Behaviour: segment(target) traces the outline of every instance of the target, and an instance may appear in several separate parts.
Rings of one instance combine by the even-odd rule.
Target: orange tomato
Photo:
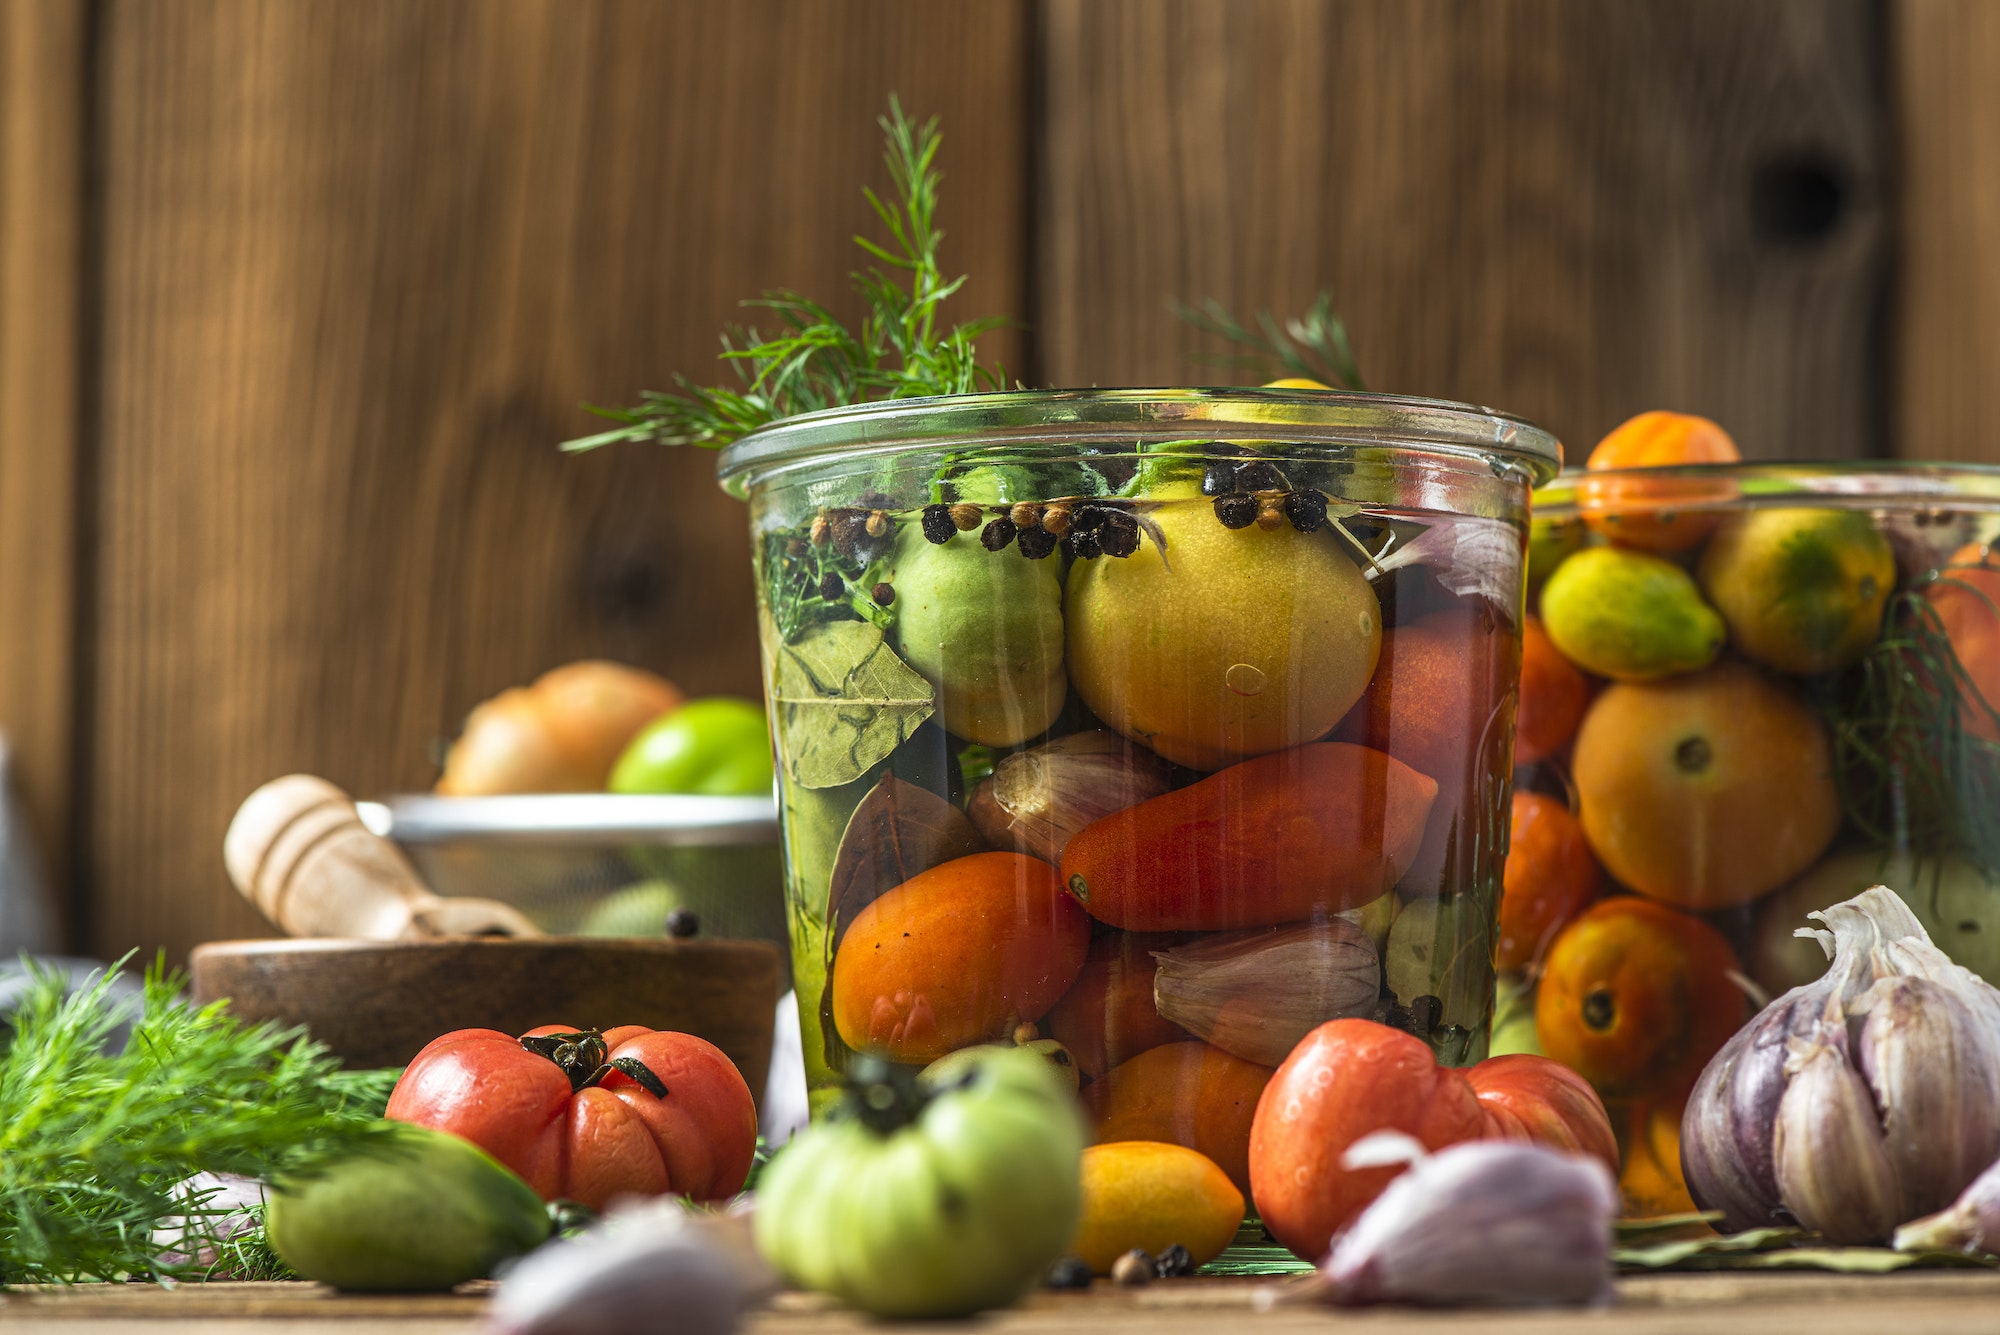
[[[1215,930],[1301,921],[1367,904],[1392,887],[1419,849],[1438,786],[1432,779],[1379,751],[1340,742],[1310,744],[1236,763],[1202,780],[1101,818],[1075,835],[1065,847],[1061,863],[1063,882],[1098,921],[1129,930]]]
[[[1083,1090],[1083,1099],[1094,1120],[1096,1142],[1154,1141],[1185,1146],[1209,1157],[1246,1195],[1250,1189],[1249,1150],[1252,1121],[1272,1070],[1243,1060],[1206,1043],[1191,1040],[1154,1047],[1116,1067]]]
[[[1504,865],[1495,954],[1495,967],[1504,972],[1528,968],[1539,960],[1558,931],[1596,896],[1602,876],[1581,825],[1562,802],[1541,793],[1516,790],[1512,799],[1509,849]]]
[[[1570,923],[1549,948],[1536,998],[1537,1036],[1544,1052],[1585,1077],[1607,1101],[1684,1096],[1712,1056],[1745,1020],[1746,996],[1732,976],[1739,968],[1726,939],[1704,921],[1641,897],[1627,896],[1600,901]]]
[[[1523,629],[1519,693],[1515,724],[1514,765],[1531,764],[1561,752],[1572,741],[1591,698],[1589,678],[1557,650],[1537,618],[1529,617]]]
[[[1989,741],[2000,741],[2000,722],[1996,722],[1995,711],[2000,709],[2000,558],[1988,544],[1967,544],[1952,555],[1939,579],[1924,589],[1967,677],[1982,699],[1962,699],[1959,720],[1969,734]]]
[[[1039,1020],[1071,986],[1084,963],[1090,940],[1089,920],[1046,862],[1014,852],[987,852],[954,859],[915,876],[883,894],[855,915],[837,950],[829,980],[836,1031],[850,1047],[906,1063],[930,1062],[957,1048],[1001,1036],[1011,1022]]]
[[[1629,1110],[1624,1161],[1618,1184],[1626,1217],[1641,1218],[1692,1213],[1698,1209],[1686,1185],[1680,1159],[1680,1129],[1683,1107],[1679,1100],[1636,1105]]]
[[[1084,1076],[1094,1079],[1128,1059],[1156,1046],[1190,1039],[1185,1029],[1159,1016],[1152,991],[1157,967],[1151,952],[1166,949],[1185,940],[1182,935],[1114,932],[1094,938],[1085,965],[1070,989],[1049,1013],[1045,1026],[1050,1036],[1066,1047]]]
[[[1378,750],[1436,782],[1439,792],[1428,813],[1422,844],[1403,869],[1403,892],[1433,892],[1457,841],[1457,867],[1470,865],[1481,822],[1465,817],[1486,808],[1493,783],[1504,766],[1507,731],[1504,684],[1517,650],[1510,630],[1491,616],[1483,603],[1475,610],[1460,606],[1428,615],[1384,632],[1377,667],[1361,699],[1331,735]]]
[[[1658,553],[1687,551],[1707,539],[1720,516],[1686,512],[1689,507],[1729,500],[1734,489],[1724,481],[1693,478],[1584,478],[1576,486],[1577,507],[1588,525],[1610,542]],[[1728,433],[1710,419],[1682,413],[1653,411],[1629,419],[1602,439],[1585,462],[1591,474],[1674,465],[1740,462],[1741,453]]]

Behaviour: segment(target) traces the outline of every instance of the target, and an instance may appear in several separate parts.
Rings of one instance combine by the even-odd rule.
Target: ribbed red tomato
[[[519,1175],[546,1200],[571,1199],[598,1210],[618,1195],[682,1194],[701,1201],[727,1198],[741,1189],[753,1161],[757,1131],[754,1100],[739,1071],[717,1047],[694,1035],[622,1025],[599,1033],[549,1024],[518,1038],[490,1029],[455,1030],[432,1041],[411,1062],[391,1095],[386,1116],[452,1133],[477,1145]]]

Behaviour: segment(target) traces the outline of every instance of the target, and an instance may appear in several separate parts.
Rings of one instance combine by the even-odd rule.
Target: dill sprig
[[[1935,605],[1921,587],[1896,592],[1886,610],[1883,633],[1865,656],[1838,679],[1825,716],[1833,737],[1836,777],[1843,809],[1855,829],[1873,845],[1908,849],[1922,858],[1957,852],[1983,867],[2000,867],[2000,826],[1990,816],[2000,805],[2000,746],[1970,733],[1963,724],[1966,713],[1980,713],[2000,726],[2000,717],[1982,697],[1955,653]]]
[[[878,263],[849,275],[867,310],[858,329],[850,329],[826,307],[791,290],[771,291],[742,305],[767,310],[778,328],[768,336],[754,327],[732,326],[723,333],[721,358],[735,369],[738,386],[704,387],[676,374],[679,392],[645,391],[638,407],[590,408],[622,425],[610,430],[564,443],[564,450],[581,451],[624,440],[718,448],[782,418],[831,407],[879,400],[980,392],[1005,387],[1005,368],[978,364],[976,338],[1011,322],[1003,317],[982,318],[940,329],[939,307],[965,282],[965,277],[945,278],[937,256],[944,235],[935,219],[941,175],[934,165],[941,138],[935,117],[919,126],[910,121],[892,95],[889,114],[879,118],[895,197],[886,200],[869,188],[862,192],[888,235],[883,243],[856,234],[853,242]]]
[[[145,975],[143,1005],[118,1000],[112,989],[116,969],[68,996],[62,976],[42,973],[14,1017],[0,1060],[0,1283],[105,1281],[138,1276],[168,1278],[198,1274],[201,1266],[160,1264],[150,1234],[167,1217],[188,1218],[181,1251],[222,1244],[206,1199],[175,1193],[176,1184],[202,1170],[274,1181],[310,1172],[331,1156],[360,1148],[371,1139],[394,1072],[349,1072],[299,1030],[237,1023],[220,1002],[197,1008],[180,996],[182,980],[157,963]],[[115,1048],[115,1032],[131,1024],[123,1049]],[[222,1254],[235,1257],[250,1242],[241,1239]]]
[[[1323,290],[1304,315],[1280,322],[1267,311],[1258,311],[1254,329],[1241,323],[1218,301],[1209,297],[1196,309],[1175,300],[1172,312],[1195,329],[1250,349],[1249,353],[1225,355],[1200,354],[1198,359],[1217,364],[1267,369],[1276,366],[1292,377],[1316,380],[1335,387],[1367,392],[1344,323],[1334,314],[1331,293]]]

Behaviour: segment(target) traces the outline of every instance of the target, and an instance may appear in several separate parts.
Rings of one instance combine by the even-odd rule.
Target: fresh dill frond
[[[849,275],[867,311],[857,329],[851,329],[823,305],[790,290],[772,291],[742,304],[766,311],[775,330],[767,335],[757,327],[732,326],[723,334],[721,358],[737,372],[736,387],[706,387],[677,374],[677,392],[645,391],[636,407],[589,409],[621,424],[610,430],[567,442],[561,448],[574,453],[625,440],[718,448],[780,419],[826,408],[880,400],[973,393],[1005,387],[1005,368],[979,364],[975,344],[980,335],[1012,323],[1004,317],[981,318],[940,329],[940,306],[964,284],[964,276],[945,278],[938,259],[944,234],[935,221],[941,175],[934,164],[941,138],[935,118],[917,126],[892,96],[888,115],[877,119],[886,136],[885,158],[894,190],[889,200],[866,188],[863,193],[887,236],[881,242],[856,234],[853,242],[877,263]]]
[[[1247,353],[1230,355],[1201,354],[1199,359],[1219,364],[1281,370],[1289,377],[1310,379],[1339,388],[1366,392],[1344,323],[1334,314],[1331,293],[1323,290],[1305,314],[1280,322],[1267,311],[1258,311],[1255,329],[1240,323],[1217,299],[1205,299],[1197,309],[1175,300],[1171,307],[1176,316],[1198,330],[1251,350]]]
[[[2000,715],[1984,700],[1959,659],[1934,604],[1920,586],[1895,593],[1888,603],[1881,638],[1837,680],[1825,717],[1833,738],[1836,781],[1845,815],[1866,841],[1887,848],[1907,848],[1921,858],[1955,852],[1983,867],[2000,867],[2000,830],[1989,814],[2000,807],[2000,747],[1965,727],[1967,713],[1981,713],[2000,731]]]
[[[181,995],[181,979],[157,963],[146,973],[142,1011],[112,994],[116,969],[72,994],[59,974],[41,974],[13,1018],[0,1055],[0,1283],[71,1282],[196,1274],[192,1267],[161,1265],[150,1234],[164,1218],[187,1218],[185,1238],[198,1246],[225,1243],[211,1223],[217,1211],[174,1190],[182,1180],[203,1171],[275,1181],[308,1173],[335,1155],[361,1149],[379,1133],[376,1121],[394,1073],[345,1072],[327,1051],[295,1029],[237,1023],[220,1002],[196,1008]],[[116,1030],[129,1022],[132,1030],[121,1050],[110,1046]]]

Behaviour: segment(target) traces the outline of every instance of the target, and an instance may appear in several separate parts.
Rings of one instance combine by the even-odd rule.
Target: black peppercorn
[[[1016,528],[1012,520],[1003,515],[990,520],[981,531],[980,538],[981,543],[989,552],[999,552],[1012,543],[1016,533]]]
[[[1138,550],[1139,544],[1139,525],[1131,515],[1120,512],[1110,512],[1095,531],[1104,554],[1120,558],[1128,557]]]
[[[1315,490],[1301,490],[1288,493],[1283,500],[1283,511],[1295,529],[1303,533],[1314,533],[1326,523],[1328,507],[1326,495]]]
[[[1412,998],[1409,1008],[1414,1032],[1420,1035],[1427,1035],[1435,1028],[1442,1016],[1443,1002],[1438,996],[1426,994]]]
[[[786,541],[785,550],[787,555],[795,559],[804,556],[808,550],[808,546],[804,539],[792,538]]]
[[[878,606],[887,607],[893,603],[895,595],[893,586],[886,582],[881,582],[874,585],[871,591],[871,597]]]
[[[1056,1261],[1048,1272],[1045,1283],[1048,1288],[1059,1290],[1072,1290],[1089,1289],[1095,1277],[1090,1265],[1078,1256],[1066,1256]]]
[[[951,506],[943,504],[934,504],[924,508],[921,514],[921,528],[926,539],[934,544],[942,544],[948,541],[957,530],[951,514]]]
[[[1177,1243],[1171,1245],[1160,1253],[1155,1262],[1156,1277],[1164,1279],[1192,1276],[1197,1268],[1188,1247]]]
[[[1087,505],[1076,508],[1071,517],[1070,524],[1072,531],[1090,531],[1101,525],[1112,512],[1108,508],[1094,505]]]
[[[1239,492],[1218,496],[1214,502],[1214,511],[1219,522],[1226,528],[1233,530],[1244,529],[1256,520],[1259,505],[1254,497]]]
[[[1281,490],[1287,486],[1286,479],[1276,466],[1268,461],[1259,460],[1237,465],[1235,475],[1235,488],[1246,491]]]
[[[1237,489],[1235,481],[1236,465],[1227,461],[1218,461],[1208,465],[1204,471],[1201,487],[1202,495],[1214,497],[1224,495]]]
[[[1064,541],[1071,555],[1076,559],[1087,560],[1095,559],[1103,554],[1101,544],[1095,531],[1073,531]]]
[[[700,927],[698,916],[692,911],[684,907],[673,909],[667,916],[665,922],[666,933],[671,937],[684,939],[698,934]]]
[[[1042,527],[1020,529],[1017,535],[1017,545],[1022,555],[1031,560],[1041,560],[1048,556],[1055,550],[1058,541],[1057,536]]]
[[[819,584],[819,594],[822,599],[829,602],[837,600],[843,596],[845,591],[845,583],[837,573],[829,573],[822,578]]]
[[[833,541],[837,549],[851,553],[869,536],[867,530],[868,516],[866,512],[844,508],[834,510],[828,513]]]

